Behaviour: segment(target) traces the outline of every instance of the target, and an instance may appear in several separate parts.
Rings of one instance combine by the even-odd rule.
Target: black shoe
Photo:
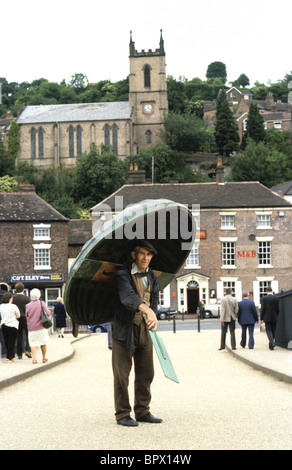
[[[161,423],[163,420],[159,418],[154,417],[151,413],[147,413],[147,414],[139,418],[137,418],[138,423],[139,422],[156,423]]]
[[[121,419],[117,421],[117,424],[130,427],[138,426],[138,423],[129,416],[125,416],[127,417],[121,418]]]
[[[221,347],[217,350],[221,351],[219,350],[224,350],[225,348],[226,347]]]

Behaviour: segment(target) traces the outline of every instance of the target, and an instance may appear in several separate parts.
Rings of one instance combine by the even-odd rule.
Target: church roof
[[[26,106],[18,118],[16,123],[23,124],[31,124],[59,122],[99,121],[110,120],[121,120],[130,119],[132,114],[132,107],[129,106],[129,102],[104,102],[100,103],[90,103],[72,104],[50,105]]]

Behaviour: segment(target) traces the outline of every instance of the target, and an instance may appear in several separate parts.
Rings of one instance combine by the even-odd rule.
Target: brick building
[[[232,87],[226,92],[227,99],[234,114],[234,118],[237,124],[239,135],[241,140],[246,127],[250,104],[256,104],[263,118],[265,129],[276,129],[286,131],[292,131],[292,105],[289,103],[284,103],[275,101],[271,93],[268,93],[265,100],[253,100],[251,90],[239,89]],[[214,126],[216,122],[216,102],[210,104],[206,104],[204,108],[204,117],[208,119],[210,125]]]
[[[61,295],[63,286],[66,281],[68,273],[68,220],[36,194],[32,185],[20,185],[19,192],[11,193],[0,193],[0,232],[1,236],[0,253],[1,264],[0,269],[0,288],[4,290],[14,289],[15,284],[19,281],[23,282],[28,292],[35,287],[39,288],[42,293],[42,297],[50,307],[54,306],[57,297]]]
[[[102,145],[111,145],[118,156],[122,158],[130,154],[135,154],[139,150],[161,141],[160,132],[163,125],[163,118],[168,109],[164,42],[161,33],[159,49],[138,52],[135,48],[131,33],[129,49],[129,101],[123,102],[112,102],[27,106],[17,118],[17,122],[20,126],[20,147],[17,161],[32,160],[37,165],[44,167],[74,166],[78,155],[89,151],[91,144],[95,144],[99,150]]]
[[[96,229],[102,224],[102,220],[113,215],[129,205],[147,199],[169,199],[187,205],[192,211],[198,225],[196,241],[186,263],[168,287],[160,294],[164,305],[176,307],[181,311],[195,312],[199,299],[203,299],[207,303],[222,298],[227,287],[231,287],[238,300],[242,299],[242,292],[246,290],[253,293],[253,298],[258,306],[267,285],[271,285],[276,292],[291,289],[292,249],[291,239],[292,223],[292,205],[282,197],[257,182],[221,183],[208,183],[178,184],[140,184],[126,185],[92,209],[93,224]]]

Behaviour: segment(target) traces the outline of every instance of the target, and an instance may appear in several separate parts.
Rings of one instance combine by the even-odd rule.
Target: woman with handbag
[[[48,361],[46,357],[47,349],[47,345],[50,341],[48,331],[43,325],[41,317],[42,309],[50,318],[51,313],[44,301],[40,301],[41,293],[38,289],[35,288],[30,292],[31,302],[27,304],[25,308],[27,320],[28,332],[28,337],[32,355],[32,363],[35,364],[37,363],[37,348],[40,347],[42,352],[42,362],[44,363]]]

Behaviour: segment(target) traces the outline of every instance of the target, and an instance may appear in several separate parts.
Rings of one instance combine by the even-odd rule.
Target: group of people
[[[225,296],[221,301],[221,311],[220,315],[221,329],[221,342],[219,350],[225,349],[226,336],[228,328],[230,332],[231,346],[233,350],[236,349],[235,328],[237,319],[242,329],[241,339],[240,343],[241,347],[245,348],[247,341],[247,330],[249,335],[248,346],[249,350],[254,348],[254,325],[259,321],[257,308],[254,302],[249,299],[249,292],[243,292],[243,301],[237,302],[236,298],[232,296],[232,289],[228,288]],[[260,316],[260,322],[265,324],[265,328],[269,343],[269,349],[273,350],[275,346],[275,336],[277,320],[279,312],[279,301],[278,296],[274,295],[271,287],[267,287],[266,291],[266,295],[262,297],[261,301]]]
[[[20,282],[15,285],[15,296],[10,292],[4,293],[0,307],[0,322],[6,349],[6,363],[13,363],[15,356],[15,344],[16,346],[18,360],[23,358],[23,344],[24,346],[24,353],[27,357],[32,358],[32,364],[37,364],[37,349],[41,349],[43,363],[48,362],[47,353],[47,345],[50,341],[49,337],[48,330],[43,327],[41,320],[41,310],[43,309],[49,317],[52,313],[44,301],[40,300],[41,296],[40,290],[35,288],[30,291],[30,296],[25,295],[25,286]],[[62,302],[62,298],[58,298],[54,311],[56,318],[56,326],[58,331],[59,337],[63,337],[64,329],[66,326],[66,314],[64,306]]]

